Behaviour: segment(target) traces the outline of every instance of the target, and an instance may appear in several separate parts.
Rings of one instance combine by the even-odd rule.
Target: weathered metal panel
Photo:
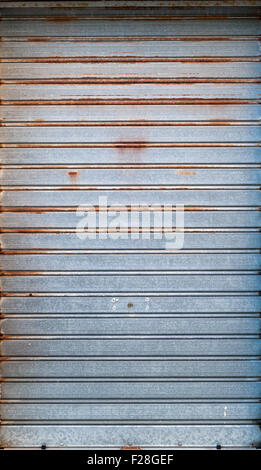
[[[121,37],[136,36],[181,36],[194,35],[198,36],[211,35],[225,35],[229,32],[230,35],[241,35],[243,30],[245,35],[252,35],[256,36],[260,34],[260,24],[258,18],[245,18],[241,19],[235,18],[231,19],[207,18],[203,21],[196,18],[182,19],[158,19],[154,20],[149,17],[142,21],[132,18],[124,17],[118,20],[112,16],[110,20],[103,17],[98,19],[94,18],[88,19],[74,18],[70,21],[57,21],[47,18],[47,20],[39,20],[38,18],[26,20],[22,19],[13,19],[3,18],[1,26],[1,35],[7,37],[24,37],[39,36],[56,37],[62,36],[87,37],[106,37],[117,36]]]
[[[249,240],[245,246],[241,243],[241,248],[234,252],[232,247],[226,253],[222,253],[222,238],[218,253],[213,253],[214,249],[208,248],[205,253],[201,244],[192,247],[197,251],[190,253],[188,249],[181,254],[169,255],[167,251],[163,254],[145,253],[123,254],[117,255],[112,252],[109,255],[102,252],[96,255],[92,252],[91,254],[85,253],[80,250],[75,254],[68,250],[69,252],[56,253],[52,256],[48,256],[49,268],[51,270],[55,269],[60,270],[67,266],[69,270],[76,271],[80,269],[93,271],[98,270],[102,270],[107,271],[113,269],[117,270],[122,265],[127,266],[129,270],[134,270],[141,271],[145,267],[149,270],[161,270],[165,271],[168,269],[177,270],[200,270],[200,268],[206,270],[215,270],[215,267],[221,271],[226,270],[244,270],[250,269],[259,270],[261,255],[257,253],[257,248],[252,254],[250,249],[247,253],[244,253],[246,245],[249,246]],[[41,241],[42,250],[48,248],[40,238],[37,249],[31,238],[26,237],[30,248],[25,247],[20,243],[21,256],[16,256],[16,260],[12,261],[12,254],[11,250],[15,250],[16,254],[17,246],[9,247],[7,260],[4,255],[3,263],[7,262],[12,270],[16,268],[21,269],[24,255],[22,251],[27,251],[26,256],[31,248],[40,251],[39,245]],[[30,264],[26,264],[31,260],[27,255],[24,259],[23,269],[30,273]],[[38,268],[43,268],[45,261],[45,254],[44,257],[38,257],[39,264]],[[137,244],[140,249],[145,248],[147,240],[141,244]],[[158,249],[163,248],[165,244],[161,243],[156,245]],[[74,237],[70,236],[68,243],[73,248],[71,241]],[[126,244],[118,244],[120,249],[123,246],[126,250]],[[58,242],[55,250],[59,250]],[[98,245],[93,245],[94,249]],[[130,240],[127,246],[130,246]],[[34,265],[33,259],[31,264]],[[111,249],[112,243],[109,246]],[[59,242],[62,243],[64,239]]]
[[[26,185],[39,186],[44,185],[47,180],[49,185],[71,186],[72,184],[77,185],[85,185],[89,186],[94,185],[109,185],[112,181],[116,185],[153,185],[157,184],[162,185],[201,185],[208,184],[211,179],[212,184],[221,185],[226,175],[232,180],[234,185],[258,185],[261,175],[261,168],[247,169],[249,168],[239,169],[229,168],[225,170],[222,169],[182,168],[177,169],[173,168],[162,169],[147,168],[139,169],[138,165],[135,169],[126,167],[126,169],[121,167],[120,169],[99,169],[99,167],[94,169],[82,169],[74,168],[71,170],[61,169],[47,169],[41,168],[36,170],[32,169],[3,169],[2,174],[4,184],[3,187],[8,186],[28,186]],[[251,137],[251,130],[245,131],[249,137],[255,139],[259,132],[258,126]],[[169,129],[165,136],[173,141],[174,137]],[[242,128],[238,128],[238,137],[244,138]],[[189,134],[195,139],[190,127],[188,128]],[[155,139],[159,138],[160,130],[158,135],[155,131]],[[160,133],[164,138],[164,130]],[[100,131],[101,139],[103,133]],[[97,138],[96,134],[93,139]]]
[[[68,318],[55,318],[55,323],[51,317],[45,318],[35,318],[13,317],[3,320],[2,324],[3,334],[8,335],[15,336],[28,333],[36,335],[41,335],[42,331],[46,331],[46,335],[71,335],[69,334],[107,335],[108,331],[114,331],[116,335],[135,334],[138,330],[140,335],[155,334],[155,330],[159,334],[172,335],[178,332],[180,335],[189,334],[225,334],[256,334],[257,329],[261,327],[261,319],[252,317],[246,318],[231,317],[225,318],[209,318],[205,316],[190,318],[182,317],[150,318],[149,323],[146,317],[134,318],[101,318],[97,317],[93,318],[86,318],[78,317],[76,323],[74,319]]]
[[[20,404],[2,404],[2,417],[3,421],[22,421],[31,420],[39,423],[43,420],[48,420],[51,422],[72,420],[77,423],[91,420],[116,423],[120,421],[124,424],[135,421],[139,423],[146,422],[162,423],[166,422],[170,424],[172,422],[192,420],[196,420],[200,421],[204,415],[204,420],[226,421],[235,419],[247,421],[251,422],[261,411],[261,404],[234,404],[228,403],[226,407],[222,404],[212,404],[212,406],[199,404],[189,404],[185,407],[181,404],[159,404],[137,403],[131,404],[119,403],[108,404],[98,403],[76,404]]]
[[[2,204],[7,207],[15,207],[19,206],[26,207],[43,207],[43,200],[45,206],[66,206],[91,205],[97,204],[98,199],[101,194],[101,188],[103,191],[102,196],[107,197],[111,205],[121,205],[128,206],[130,203],[130,193],[131,195],[131,201],[134,205],[139,204],[162,204],[171,205],[175,200],[175,204],[182,204],[192,206],[226,206],[240,206],[244,207],[251,206],[260,206],[261,194],[258,186],[254,186],[248,187],[244,185],[235,187],[229,179],[230,185],[224,186],[224,184],[214,186],[210,184],[198,186],[175,186],[171,185],[167,186],[158,185],[141,187],[137,185],[129,186],[102,186],[98,188],[91,186],[78,186],[73,185],[69,188],[65,186],[54,187],[45,185],[36,187],[28,192],[28,186],[19,188],[6,187],[2,197]]]
[[[171,294],[152,294],[149,299],[144,294],[137,295],[121,294],[115,298],[109,294],[85,295],[70,294],[66,295],[51,295],[9,296],[5,296],[2,300],[2,310],[5,318],[10,311],[10,315],[15,314],[47,314],[65,315],[68,319],[67,313],[80,314],[105,314],[110,316],[114,314],[116,304],[117,318],[121,315],[126,317],[125,313],[143,314],[147,305],[149,305],[148,312],[150,316],[155,316],[163,314],[169,316],[182,313],[191,315],[189,316],[211,313],[211,316],[226,316],[234,313],[238,317],[248,317],[248,313],[257,316],[260,309],[260,296],[244,294],[226,295],[220,293],[212,294],[186,294],[178,296]]]
[[[13,228],[18,228],[23,226],[25,228],[38,228],[43,229],[55,227],[60,229],[65,228],[74,228],[78,221],[77,212],[74,208],[68,208],[68,211],[61,207],[58,211],[53,208],[48,208],[41,214],[41,210],[33,212],[33,209],[25,210],[18,212],[18,209],[14,209],[14,213],[7,209],[0,214],[0,222],[3,229]],[[249,227],[247,228],[259,227],[261,220],[261,216],[260,212],[254,207],[250,210],[239,210],[237,209],[225,211],[221,208],[214,210],[204,211],[204,209],[196,211],[186,211],[186,228],[211,228],[215,227],[232,228],[236,228]],[[131,216],[128,214],[126,218],[121,224],[128,228]],[[137,210],[131,213],[135,216],[141,215]],[[145,210],[142,212],[147,216],[151,213]],[[258,242],[258,236],[255,237]],[[254,248],[252,242],[251,248]]]
[[[155,399],[161,402],[170,399],[175,399],[180,400],[187,398],[195,401],[195,403],[203,398],[215,401],[221,400],[242,399],[242,396],[247,396],[251,399],[258,399],[261,391],[261,384],[256,382],[239,380],[232,382],[220,381],[200,380],[192,382],[187,382],[181,379],[175,382],[168,379],[159,381],[155,380],[134,382],[132,381],[122,381],[116,380],[112,382],[100,381],[95,382],[86,380],[81,382],[61,381],[59,383],[49,382],[40,382],[26,381],[24,378],[23,382],[14,382],[4,383],[2,387],[2,398],[8,400],[12,399],[17,400],[29,399],[34,400],[49,400],[56,399],[57,401],[77,399],[81,402],[84,400],[106,399],[113,400],[136,400],[140,403],[142,400],[151,401]],[[218,387],[218,398],[217,400],[217,389]]]
[[[143,379],[152,378],[157,381],[168,378],[175,382],[178,379],[184,379],[184,377],[197,380],[198,378],[223,379],[229,379],[233,384],[239,377],[245,380],[250,378],[256,382],[261,370],[260,360],[253,358],[247,358],[240,360],[231,358],[224,358],[221,362],[220,358],[211,357],[195,358],[146,358],[121,358],[123,357],[105,359],[84,357],[86,358],[71,358],[67,360],[51,357],[48,359],[42,357],[37,359],[33,358],[10,358],[3,362],[3,373],[6,380],[13,379],[23,380],[27,378],[42,382],[48,379],[51,382],[58,377],[63,380],[65,376],[77,383],[77,379],[91,379],[96,381],[106,377],[106,383],[116,379],[125,378],[131,379],[139,383]]]
[[[46,127],[43,133],[43,126],[21,127],[6,128],[2,127],[0,131],[0,137],[3,144],[10,144],[17,147],[27,141],[27,145],[40,143],[67,143],[69,134],[71,143],[96,143],[99,139],[103,142],[113,143],[122,142],[138,142],[143,141],[158,142],[160,138],[165,142],[202,142],[203,138],[207,142],[214,142],[222,140],[224,142],[244,142],[248,138],[250,142],[256,142],[259,137],[259,126],[231,126],[228,128],[221,126],[209,126],[206,133],[205,126],[186,126],[156,126],[155,124],[150,127],[141,125],[138,129],[136,126],[110,126],[106,127],[92,126],[71,127],[70,125],[59,127]],[[74,179],[70,179],[70,172],[67,176],[67,181],[77,183],[80,175],[76,173]],[[137,177],[137,184],[144,184],[144,180],[141,182],[138,177],[138,171],[136,171]],[[114,181],[115,175],[109,175],[109,180]],[[152,182],[149,174],[147,185]],[[89,179],[83,177],[87,185]],[[192,172],[188,172],[189,176],[194,176]],[[94,184],[102,184],[96,182],[94,177]],[[108,184],[105,178],[103,184]],[[137,134],[141,136],[137,140]],[[81,177],[79,183],[83,183]],[[159,178],[159,184],[163,183]],[[173,184],[177,183],[174,178]],[[212,179],[208,172],[209,178]],[[32,170],[29,174],[33,174]],[[131,180],[129,184],[133,184]],[[59,178],[57,182],[59,185]]]
[[[5,447],[38,447],[40,441],[46,443],[47,447],[55,447],[61,448],[65,447],[102,448],[118,448],[124,446],[126,442],[130,445],[136,445],[143,448],[168,448],[183,447],[183,442],[188,447],[207,447],[212,448],[216,447],[217,443],[226,441],[226,447],[246,447],[258,445],[260,437],[260,430],[258,425],[249,424],[216,424],[214,421],[212,425],[200,424],[165,425],[160,423],[156,425],[151,424],[127,425],[122,426],[116,425],[115,426],[98,424],[84,425],[62,424],[58,426],[53,424],[43,425],[36,424],[34,425],[19,425],[11,424],[5,427],[5,431],[2,442]]]
[[[96,148],[88,148],[74,147],[73,153],[78,166],[99,165],[105,164],[110,165],[122,165],[123,169],[128,165],[135,164],[141,165],[155,164],[159,166],[163,164],[172,167],[177,163],[181,169],[188,165],[221,167],[233,164],[237,167],[244,164],[248,165],[260,163],[261,155],[261,147],[247,145],[243,146],[226,146],[219,147],[213,145],[205,147],[201,145],[197,147],[195,145],[188,147],[164,147],[160,144],[154,147],[144,143],[138,147],[117,145],[105,147],[103,144]],[[143,118],[154,113],[157,119],[166,117],[166,112],[173,113],[169,116],[171,121],[176,116],[181,116],[184,109],[183,118],[189,116],[192,120],[194,107],[195,118],[203,120],[204,113],[217,113],[221,118],[223,109],[225,114],[230,109],[238,113],[243,113],[243,117],[250,113],[250,117],[259,118],[259,107],[255,106],[220,106],[172,106],[161,107],[149,106],[134,106],[133,112],[129,106],[111,108],[109,105],[108,110],[112,112],[110,119],[117,115],[123,119],[125,110],[127,119],[132,115],[132,119]],[[75,164],[71,159],[72,152],[71,148],[55,147],[55,163],[53,159],[53,150],[50,146],[45,148],[19,148],[19,152],[14,148],[0,149],[1,160],[6,166],[13,165],[45,165],[62,168],[75,168]],[[56,111],[56,107],[49,109],[53,116],[59,118],[56,113],[65,111],[71,117],[76,107],[62,107]],[[100,121],[102,112],[104,120],[104,106],[98,107],[91,107],[92,117]],[[87,108],[78,116],[79,121],[82,117],[86,119],[89,108]],[[31,107],[24,107],[23,111],[29,119]],[[39,107],[39,113],[47,111],[48,107]],[[220,205],[220,194],[216,201],[216,206]],[[3,107],[3,112],[14,107]],[[82,106],[77,108],[77,113],[81,113]],[[139,160],[142,152],[142,162]]]
[[[39,274],[33,276],[29,275],[23,276],[18,272],[4,278],[2,282],[2,287],[4,291],[15,292],[27,292],[30,285],[30,292],[68,292],[109,292],[142,292],[146,293],[151,291],[151,286],[154,285],[154,292],[185,292],[189,291],[208,292],[215,291],[232,292],[243,291],[254,292],[258,291],[259,283],[259,275],[248,275],[213,275],[171,274],[164,272],[154,275],[140,270],[137,274],[116,274],[110,271],[105,275],[102,273],[85,275],[84,273],[66,273],[66,275],[62,272],[49,272],[42,276]]]
[[[222,361],[222,357],[239,356],[255,357],[260,355],[261,349],[259,336],[251,338],[242,336],[235,339],[233,336],[225,338],[213,338],[213,339],[190,337],[176,337],[170,339],[169,337],[155,336],[153,338],[141,339],[130,337],[122,339],[116,338],[111,333],[112,339],[107,339],[85,338],[81,336],[77,339],[73,339],[69,337],[62,338],[40,339],[30,337],[22,339],[18,338],[14,340],[7,338],[2,345],[2,355],[10,357],[62,357],[69,358],[70,356],[83,358],[87,356],[90,358],[101,357],[132,357],[137,356],[141,358],[148,358],[152,356],[161,356],[175,358],[185,356],[189,357],[193,356],[219,356]]]
[[[260,444],[260,295],[260,75],[259,10],[255,1],[198,2],[148,1],[141,7],[137,1],[119,1],[57,3],[43,2],[2,2],[1,43],[1,155],[2,171],[1,248],[2,291],[1,308],[2,390],[1,401],[2,429],[1,446],[9,448],[39,447],[44,443],[49,447],[120,447],[128,445],[143,447],[251,447]],[[184,244],[181,250],[166,246],[166,237],[149,216],[162,213],[164,204],[172,218],[166,233],[176,233],[177,204],[184,204]],[[107,211],[107,206],[98,207],[100,196],[107,197],[110,213],[125,214],[120,226],[90,225],[77,238],[78,207],[99,217]],[[132,218],[136,221],[135,230],[129,237]]]
[[[62,71],[66,72],[65,78],[75,77],[83,79],[85,75],[100,78],[107,74],[107,78],[125,76],[129,79],[134,70],[138,76],[144,79],[149,72],[154,79],[159,76],[161,68],[168,74],[168,69],[171,78],[170,69],[181,67],[183,63],[182,59],[187,57],[191,59],[191,51],[193,47],[193,58],[216,58],[227,57],[231,58],[232,66],[239,68],[237,60],[238,56],[245,59],[249,57],[250,61],[248,75],[251,71],[251,62],[254,57],[259,57],[260,49],[258,38],[252,37],[245,39],[223,37],[221,41],[217,39],[207,38],[203,41],[193,40],[193,35],[190,40],[186,39],[154,40],[144,37],[142,41],[116,40],[112,38],[108,41],[93,42],[84,37],[80,40],[67,39],[59,41],[55,38],[51,41],[46,43],[43,38],[41,43],[41,38],[15,42],[7,39],[2,42],[0,49],[0,57],[8,63],[2,68],[12,72],[3,77],[9,80],[13,78],[19,79],[32,78],[59,78]],[[35,64],[21,63],[13,64],[10,59],[16,58],[23,59],[35,58],[40,59],[57,58],[61,59],[69,57],[78,59],[76,68],[72,69],[67,63],[40,63]],[[152,58],[149,63],[124,63],[121,68],[115,64],[114,59],[131,58]],[[174,63],[167,61],[164,65],[164,58],[172,59],[181,57],[181,62]],[[154,59],[158,60],[161,56],[159,68],[155,71]],[[99,57],[101,62],[111,59],[109,63],[95,63]],[[192,67],[189,74],[194,76]],[[210,66],[207,62],[208,67],[213,67],[212,62]],[[222,74],[223,66],[219,73]],[[214,76],[210,73],[209,78]],[[79,70],[80,75],[76,75]],[[237,74],[233,76],[239,78]]]
[[[17,104],[21,103],[33,104],[33,100],[38,100],[40,105],[51,101],[64,100],[65,104],[69,101],[79,100],[81,99],[94,102],[107,99],[112,101],[137,100],[147,100],[150,102],[154,100],[162,101],[167,100],[192,100],[225,99],[247,101],[252,100],[255,105],[260,97],[260,84],[252,83],[248,84],[236,83],[198,83],[196,82],[187,84],[182,82],[177,84],[170,83],[148,84],[140,83],[134,84],[130,83],[96,84],[63,85],[51,84],[31,86],[21,84],[18,88],[17,84],[3,84],[1,89],[3,104]],[[48,132],[53,130],[46,128],[48,137]],[[57,139],[59,140],[59,127]],[[5,137],[3,136],[3,140],[5,143]],[[132,142],[134,138],[130,136]]]
[[[220,106],[216,104],[207,104],[203,106],[198,104],[186,105],[175,104],[149,105],[102,105],[91,105],[93,122],[99,123],[104,122],[104,116],[109,121],[127,122],[131,125],[148,121],[161,121],[168,124],[172,121],[187,122],[197,121],[203,125],[224,125],[229,123],[233,125],[240,125],[242,120],[247,125],[252,125],[259,120],[259,108],[250,104],[224,104]],[[52,106],[44,105],[30,105],[23,106],[19,105],[2,105],[0,109],[3,125],[9,126],[13,123],[25,126],[31,122],[40,123],[45,127],[45,122],[55,121],[58,125],[65,122],[69,114],[71,125],[80,121],[84,126],[88,121],[90,106],[81,104],[81,106],[75,105]],[[255,163],[254,155],[259,155],[258,163],[260,160],[261,149],[254,150],[250,148],[242,156],[242,151],[229,149],[229,153],[226,149],[221,151],[217,148],[208,149],[209,160],[206,159],[206,151],[203,147],[199,151],[191,148],[185,152],[181,149],[175,151],[175,162],[180,163],[193,162],[198,163],[213,162],[213,158],[218,158],[218,163],[245,163],[240,161],[244,155],[245,162]],[[169,163],[174,154],[159,147],[156,151],[144,145],[143,152],[143,162]],[[34,149],[27,148],[25,161],[22,163],[53,163],[53,159],[47,159],[50,150]],[[117,148],[112,147],[109,152],[106,148],[99,152],[99,163],[119,163],[120,156]],[[89,162],[97,163],[97,152],[92,149],[83,150],[79,148],[74,150],[78,163]],[[7,158],[7,163],[17,163],[22,162],[23,152],[5,151],[0,150],[0,154],[3,159]],[[71,163],[71,159],[66,156],[72,153],[62,148],[56,148],[56,160],[57,164]],[[137,161],[139,156],[132,147],[125,149],[124,162],[129,163]],[[33,160],[29,157],[33,154]],[[182,159],[178,158],[181,153]]]

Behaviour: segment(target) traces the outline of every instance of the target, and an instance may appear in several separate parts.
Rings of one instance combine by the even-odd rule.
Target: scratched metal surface
[[[2,256],[1,341],[2,362],[1,407],[2,423],[1,446],[9,448],[69,447],[120,448],[124,446],[185,448],[254,447],[261,442],[260,423],[260,235],[260,27],[258,1],[167,1],[123,2],[99,0],[86,2],[49,2],[2,2],[0,57],[1,61],[1,160],[2,206],[0,215]],[[77,206],[84,205],[95,214],[101,194],[121,213],[133,203],[135,217],[143,215],[148,222],[141,238],[139,224],[132,240],[129,236],[131,217],[128,211],[119,231],[110,229],[110,238],[104,239],[105,226],[100,228],[96,238],[76,238]],[[149,217],[152,203],[156,213],[162,204],[185,204],[184,248],[178,253],[166,248],[166,239],[148,238],[155,230]]]

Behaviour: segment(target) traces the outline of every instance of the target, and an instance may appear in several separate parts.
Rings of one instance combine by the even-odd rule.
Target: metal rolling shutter
[[[3,2],[1,29],[2,124],[1,133],[2,185],[2,314],[2,447],[39,447],[44,443],[49,447],[118,447],[136,445],[142,447],[255,447],[260,441],[260,359],[260,298],[258,294],[260,195],[258,184],[260,159],[258,94],[260,90],[259,29],[257,2],[190,2],[168,1],[168,8],[157,9],[157,1],[143,2],[145,8],[135,9],[134,2],[122,2],[126,9],[109,0],[110,8],[104,9],[105,2],[95,2],[95,7],[79,8],[82,2],[66,2],[67,8],[50,9],[51,2],[17,2]],[[165,250],[164,240],[79,240],[75,233],[77,205],[97,205],[99,195],[108,196],[109,205],[185,203],[185,246],[179,253]],[[222,4],[237,3],[233,8],[215,6]]]

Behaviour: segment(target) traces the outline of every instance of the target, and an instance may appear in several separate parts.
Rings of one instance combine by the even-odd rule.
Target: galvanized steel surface
[[[116,2],[62,2],[57,9],[51,2],[15,2],[2,2],[1,40],[1,148],[2,174],[1,245],[2,293],[1,306],[2,358],[1,445],[5,448],[40,447],[43,443],[50,447],[118,448],[131,445],[142,447],[256,447],[260,442],[260,271],[260,25],[256,1],[193,1],[143,2],[143,7],[132,1]],[[164,239],[150,237],[156,231],[148,215],[160,211],[163,204],[184,204],[185,225],[183,249],[175,252],[167,248]],[[89,211],[98,215],[108,209],[97,206],[100,195],[120,213],[128,211],[120,230],[110,228],[110,237],[104,238],[106,227],[89,229],[97,238],[80,239],[76,235],[78,206],[85,205]],[[141,238],[139,224],[133,237],[129,237],[131,218],[142,214],[149,221]]]

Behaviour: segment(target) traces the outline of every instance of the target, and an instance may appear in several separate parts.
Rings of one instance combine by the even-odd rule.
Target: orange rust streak
[[[0,337],[0,341],[8,340],[10,337],[11,336],[1,334]],[[2,356],[1,359],[2,361]]]
[[[3,37],[2,39],[3,41],[28,42],[70,42],[103,42],[101,43],[108,42],[131,42],[150,41],[163,42],[168,41],[188,42],[231,41],[235,41],[242,40],[251,41],[260,40],[260,37],[256,35],[229,36],[210,36],[207,35],[203,36],[182,36],[184,37],[176,36],[142,36],[106,37],[98,36],[92,37],[84,36],[80,37],[70,36],[62,37],[64,36],[48,37],[43,36],[19,37],[14,36],[10,37]]]
[[[51,212],[77,212],[77,206],[73,207],[58,207],[53,207],[36,208],[26,207],[3,207],[0,209],[0,213],[28,213],[43,214]],[[160,205],[156,205],[152,207],[140,206],[115,206],[111,207],[95,206],[85,207],[90,211],[97,211],[95,212],[104,211],[136,211],[156,211],[164,209],[166,211],[170,210],[174,212],[179,209],[175,207],[171,207]],[[198,207],[194,206],[185,206],[184,211],[220,211],[225,210],[221,205],[220,208],[203,206]],[[236,209],[232,208],[228,211],[248,211],[248,208],[238,208]],[[254,210],[259,211],[259,208],[255,208]]]
[[[184,105],[198,104],[203,105],[227,105],[260,104],[258,99],[234,99],[230,98],[224,99],[215,98],[211,99],[207,98],[200,98],[197,97],[193,98],[161,98],[152,99],[148,98],[138,99],[127,98],[123,99],[117,98],[111,99],[99,98],[84,99],[86,98],[78,99],[65,99],[47,100],[49,99],[41,100],[37,99],[29,100],[1,100],[0,104],[7,106],[32,106],[53,105],[57,106],[66,105],[108,105],[112,104],[121,105],[162,105],[160,104],[169,105],[181,104]]]
[[[80,173],[79,171],[68,171],[67,173],[70,178],[72,179],[76,179],[77,177],[78,175],[79,177]]]
[[[177,174],[182,175],[196,175],[196,172],[194,171],[190,171],[182,169],[178,170],[177,169]]]
[[[122,450],[128,451],[137,450],[141,450],[142,448],[138,446],[124,446],[123,445]]]
[[[4,207],[0,208],[0,213],[12,212],[13,213],[18,213],[22,212],[40,214],[44,214],[52,211],[52,208],[40,209],[42,208],[28,208],[28,210],[24,208],[20,210],[19,208],[2,208]],[[61,208],[60,210],[58,209],[57,211],[61,211]],[[66,212],[67,210],[65,209],[64,211]],[[74,210],[76,211],[76,207]]]
[[[163,227],[147,228],[120,228],[116,227],[114,228],[95,228],[81,229],[80,232],[93,233],[129,233],[133,232],[138,233],[144,233],[142,232],[151,233],[158,232],[162,233],[162,231],[165,233],[173,233],[182,231],[183,230],[174,227],[161,229]],[[57,234],[76,233],[80,231],[77,229],[67,229],[35,228],[36,229],[28,228],[24,229],[15,228],[13,229],[9,228],[7,229],[1,229],[0,233],[52,233]],[[208,229],[194,229],[190,228],[188,229],[184,228],[183,231],[189,233],[215,233],[212,228]],[[216,231],[222,233],[221,229]]]
[[[9,277],[28,276],[41,276],[45,275],[49,276],[51,274],[46,274],[46,271],[29,271],[23,270],[25,271],[1,271],[0,274],[3,277]],[[52,273],[52,275],[58,276],[64,274],[57,274],[57,272]],[[66,272],[68,272],[67,270]]]
[[[152,121],[144,120],[122,121],[66,121],[68,122],[60,121],[44,121],[39,119],[34,121],[30,121],[18,122],[14,121],[10,122],[2,122],[1,127],[160,127],[169,126],[173,127],[182,126],[226,126],[259,125],[259,121],[246,121],[223,119],[217,120],[213,119],[206,121]]]
[[[122,62],[131,64],[134,63],[148,63],[169,62],[192,63],[216,63],[239,62],[260,62],[260,58],[255,56],[243,57],[195,57],[155,57],[127,56],[122,57],[118,56],[103,57],[91,56],[87,57],[79,56],[77,57],[53,57],[31,58],[2,59],[2,62],[8,63],[9,62],[16,63],[20,62],[31,63],[122,63]]]

